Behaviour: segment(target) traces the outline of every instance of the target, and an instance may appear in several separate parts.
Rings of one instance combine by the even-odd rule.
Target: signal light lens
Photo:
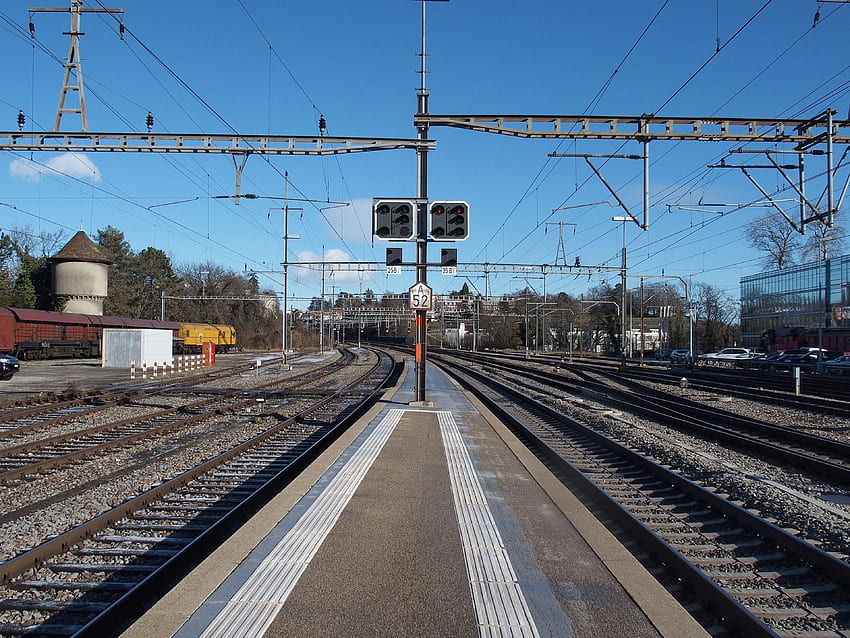
[[[413,202],[409,200],[373,199],[373,235],[379,239],[404,241],[412,239],[415,233],[413,212]]]
[[[469,233],[469,205],[465,202],[453,201],[451,202],[433,202],[430,206],[430,237],[435,240],[446,241],[456,241],[466,239]]]

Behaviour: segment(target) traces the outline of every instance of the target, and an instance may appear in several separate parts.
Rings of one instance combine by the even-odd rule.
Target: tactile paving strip
[[[478,621],[479,635],[483,637],[511,636],[522,637],[539,637],[538,631],[487,502],[470,457],[452,413],[440,411],[437,415],[442,433],[473,601]]]
[[[403,415],[403,409],[391,409],[348,462],[329,483],[306,512],[261,563],[251,577],[236,593],[201,635],[205,638],[254,638],[263,634],[279,613],[298,580],[329,533]]]

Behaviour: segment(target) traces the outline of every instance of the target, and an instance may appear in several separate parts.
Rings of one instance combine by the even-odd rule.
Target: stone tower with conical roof
[[[68,298],[61,311],[72,313],[103,315],[103,302],[107,295],[108,279],[108,266],[111,262],[102,255],[88,236],[81,229],[71,239],[51,260],[53,264],[53,290],[55,295]]]

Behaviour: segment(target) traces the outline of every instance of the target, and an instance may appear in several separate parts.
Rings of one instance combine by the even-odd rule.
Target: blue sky
[[[844,120],[850,104],[849,5],[811,0],[542,1],[455,0],[427,3],[427,41],[431,114],[563,114],[806,118],[833,107]],[[122,42],[111,17],[83,15],[81,51],[90,132],[144,131],[147,111],[153,112],[157,133],[316,135],[323,114],[329,136],[414,137],[421,4],[413,0],[330,1],[238,0],[111,2],[85,1],[85,7],[123,7],[127,34]],[[3,152],[0,180],[1,227],[93,232],[110,224],[122,230],[134,249],[161,248],[179,265],[210,261],[238,270],[281,270],[282,200],[244,200],[238,205],[215,196],[234,194],[235,174],[230,156],[97,153],[81,157]],[[437,149],[430,154],[429,194],[432,199],[465,199],[471,205],[471,238],[455,244],[461,262],[554,263],[559,230],[546,222],[563,222],[567,263],[619,266],[624,226],[610,218],[624,213],[606,204],[587,206],[612,197],[581,159],[547,157],[551,153],[641,153],[638,143],[530,140],[434,126]],[[742,238],[742,227],[765,210],[749,207],[726,215],[669,208],[704,201],[735,203],[756,201],[761,196],[739,172],[707,169],[736,144],[652,142],[650,230],[626,225],[630,274],[675,275],[718,286],[737,298],[739,277],[760,270],[758,257]],[[290,242],[289,260],[383,261],[387,243],[371,239],[371,197],[416,195],[416,157],[414,151],[396,150],[323,157],[250,157],[244,169],[241,192],[281,198],[288,171],[291,197],[349,203],[348,207],[327,209],[328,203],[291,202],[290,234],[302,237]],[[19,109],[27,114],[26,130],[52,129],[68,46],[68,13],[35,13],[36,43],[28,36],[30,2],[6,1],[0,9],[0,46],[5,90],[0,99],[0,130],[16,130]],[[338,273],[327,279],[328,290],[402,292],[415,282],[412,275]],[[641,162],[617,160],[606,163],[602,173],[632,211],[642,207]],[[590,278],[548,276],[548,292],[582,293],[606,275]],[[320,293],[319,277],[290,269],[291,295],[308,298]],[[512,274],[491,276],[491,294],[509,293],[526,285]],[[430,273],[429,282],[438,292],[459,289],[466,280]],[[783,186],[775,172],[758,173],[770,191]],[[79,117],[65,114],[61,130],[80,130]],[[261,275],[262,286],[280,290],[280,275]],[[413,244],[404,244],[405,259],[413,260]],[[438,260],[440,246],[431,245],[429,257]],[[812,175],[826,167],[811,159]],[[68,7],[67,0],[38,5]],[[483,292],[484,280],[471,279]]]

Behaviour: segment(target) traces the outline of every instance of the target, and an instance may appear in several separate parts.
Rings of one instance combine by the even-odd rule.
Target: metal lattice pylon
[[[85,12],[110,13],[123,13],[123,9],[115,9],[83,8],[83,0],[71,0],[69,9],[59,8],[29,8],[30,13],[45,12],[70,12],[70,30],[64,35],[69,35],[70,39],[68,55],[64,64],[63,80],[53,130],[59,132],[63,113],[78,113],[81,117],[82,131],[88,131],[88,124],[80,54],[80,38],[83,34],[80,30],[80,22],[81,14]],[[76,91],[78,97],[77,106],[66,106],[66,99],[71,91]],[[31,32],[34,37],[34,28],[31,23]]]

